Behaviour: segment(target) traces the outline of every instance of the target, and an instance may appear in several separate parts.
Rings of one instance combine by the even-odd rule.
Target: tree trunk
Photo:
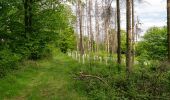
[[[93,38],[92,25],[92,17],[91,13],[92,9],[92,0],[89,0],[89,14],[90,28],[90,44],[91,52],[93,52]]]
[[[28,38],[28,33],[31,33],[32,31],[32,7],[33,1],[31,0],[25,0],[24,3],[25,16],[24,14],[25,18],[24,20],[25,24],[25,37]]]
[[[120,1],[118,0],[116,1],[117,9],[117,40],[118,44],[117,55],[117,63],[120,64],[121,64],[121,32],[120,19]]]
[[[86,2],[86,29],[87,35],[87,39],[86,44],[87,42],[87,49],[86,47],[88,54],[90,50],[90,37],[89,24],[89,11],[88,2],[90,1],[86,0],[85,4]]]
[[[135,25],[135,21],[134,16],[135,18],[134,11],[134,0],[132,0],[132,39],[133,37],[132,44],[132,54],[133,52],[132,57],[132,65],[134,65],[135,59],[135,30],[134,32]]]
[[[76,48],[78,52],[79,50],[79,33],[78,35],[79,32],[79,28],[78,30],[79,25],[79,21],[78,17],[79,19],[79,14],[78,3],[76,3],[76,19],[77,17],[76,22],[76,42],[77,40]]]
[[[32,8],[33,0],[29,0],[29,10],[28,8],[29,12],[29,18],[28,16],[29,27],[29,32],[32,32],[32,16],[33,16],[32,12]]]
[[[96,29],[96,52],[100,51],[99,50],[99,16],[98,18],[99,14],[98,8],[98,4],[97,0],[95,2],[95,15]]]
[[[80,54],[82,57],[84,52],[83,49],[83,44],[82,31],[82,10],[81,1],[79,0],[78,2],[79,16],[79,29],[80,33],[79,31],[80,35],[80,41],[79,46]]]
[[[167,25],[168,35],[167,33],[168,37],[168,62],[170,62],[170,0],[167,0]]]
[[[28,10],[29,6],[28,8],[29,3],[28,5],[29,1],[30,0],[25,0],[24,2],[24,6],[25,16],[24,14],[25,20],[24,18],[25,26],[25,36],[27,39],[27,34],[29,29],[28,28],[29,24],[28,19]]]
[[[126,11],[127,21],[127,31],[126,29],[127,33],[127,37],[126,42],[127,40],[127,45],[126,60],[126,68],[128,69],[126,69],[129,74],[131,71],[131,65],[132,67],[131,60],[131,56],[132,52],[131,54],[132,48],[132,41],[131,43],[132,39],[131,22],[131,3],[132,1],[131,0],[127,0],[126,3],[126,5],[127,9],[126,7],[127,13]]]

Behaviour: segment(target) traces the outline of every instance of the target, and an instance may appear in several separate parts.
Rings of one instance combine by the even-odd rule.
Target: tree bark
[[[99,16],[98,18],[99,14],[98,8],[98,4],[97,0],[95,2],[95,15],[96,29],[96,52],[100,51],[99,50]]]
[[[131,60],[132,44],[131,40],[132,42],[132,37],[131,22],[131,4],[132,0],[126,0],[126,6],[127,8],[126,9],[127,13],[126,11],[127,20],[127,24],[126,22],[127,26],[127,31],[126,29],[127,33],[127,37],[126,42],[127,40],[127,45],[126,60],[126,68],[128,69],[126,69],[129,74],[131,71],[131,65],[132,67]]]
[[[167,38],[168,42],[168,61],[170,64],[170,0],[167,0],[167,28],[168,34],[167,33],[168,36],[168,40]]]
[[[132,0],[132,40],[133,38],[132,43],[132,54],[133,52],[132,57],[132,65],[134,65],[135,59],[135,29],[134,31],[135,25],[135,21],[134,16],[135,18],[134,11],[134,0]]]
[[[89,14],[90,28],[90,44],[91,52],[93,52],[93,38],[92,25],[92,17],[91,13],[92,9],[92,0],[89,0]]]
[[[78,30],[79,25],[79,21],[78,17],[79,19],[79,14],[78,3],[76,3],[76,19],[77,17],[76,22],[76,42],[77,40],[76,47],[77,51],[79,51],[79,33],[78,35],[79,32],[79,28]]]
[[[80,37],[80,41],[79,46],[80,54],[82,57],[84,52],[83,49],[83,43],[82,30],[82,10],[81,1],[80,0],[78,1],[78,5],[79,17],[79,29]]]
[[[117,55],[117,63],[120,64],[121,64],[121,32],[120,19],[120,1],[118,0],[116,1],[117,9],[117,38],[118,42],[117,40],[118,44]]]

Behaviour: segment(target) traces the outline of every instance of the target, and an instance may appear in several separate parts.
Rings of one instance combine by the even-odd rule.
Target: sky
[[[142,35],[151,27],[158,26],[156,27],[161,27],[166,25],[167,20],[166,15],[167,17],[166,8],[166,0],[143,0],[143,3],[138,4],[140,3],[135,2],[135,19],[139,18],[140,22],[141,23],[142,23],[140,27],[141,28],[143,32],[141,32],[141,36]],[[124,30],[126,30],[126,9],[125,5],[126,4],[122,5],[121,14],[121,28]],[[112,2],[112,6],[115,7],[115,2],[116,1]],[[98,1],[101,2],[101,0]],[[133,0],[136,1],[138,0]],[[84,1],[85,3],[85,0]]]
[[[141,27],[143,31],[143,33],[146,32],[147,29],[154,26],[159,26],[157,27],[165,26],[167,21],[166,20],[166,0],[145,0],[145,2],[141,4],[137,4],[136,2],[135,6],[136,4],[135,9],[135,16],[138,16],[141,23],[142,23]],[[125,14],[122,14],[122,26],[125,30],[126,29],[126,25],[125,21],[126,23],[125,18],[126,18]],[[125,11],[122,12],[125,13]]]

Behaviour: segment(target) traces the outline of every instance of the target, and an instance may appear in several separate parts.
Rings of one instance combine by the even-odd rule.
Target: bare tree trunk
[[[93,38],[92,25],[92,13],[91,15],[92,7],[92,0],[89,0],[89,14],[90,28],[90,47],[92,52],[93,50]]]
[[[96,52],[100,51],[99,50],[99,16],[98,18],[99,14],[98,8],[98,4],[97,0],[95,2],[95,15],[96,29]]]
[[[87,51],[89,54],[90,50],[90,37],[89,24],[89,9],[88,5],[89,1],[87,0],[86,1],[86,22],[87,32],[86,30],[87,34]]]
[[[108,54],[108,25],[106,21],[106,19],[104,23],[106,24],[104,24],[105,26],[104,25],[105,29],[105,50]]]
[[[168,62],[170,62],[170,0],[167,0],[167,23],[168,37]]]
[[[116,8],[114,14],[113,18],[114,16],[114,23],[115,21],[114,26],[114,31],[112,28],[112,46],[111,44],[112,48],[112,52],[113,54],[116,53],[117,53],[118,49],[118,40],[117,36],[118,38],[117,31],[117,10],[116,9],[118,8]]]
[[[131,6],[132,2],[131,4],[132,0],[126,0],[126,5],[127,9],[126,7],[127,13],[126,11],[127,21],[127,31],[126,29],[127,33],[127,45],[126,60],[126,64],[127,72],[130,73],[132,69],[131,68],[132,64],[131,63],[131,56],[132,52],[131,54],[132,50],[132,41],[131,43],[132,39],[132,35],[131,24]]]
[[[104,27],[105,35],[104,39],[105,45],[105,50],[108,55],[109,51],[109,33],[108,35],[109,31],[108,32],[109,28],[108,30],[109,22],[108,24],[109,20],[108,22],[109,19],[107,13],[108,15],[108,10],[107,12],[108,8],[107,9],[108,5],[108,1],[106,0],[104,0],[104,16],[103,14],[104,18]]]
[[[132,0],[132,39],[133,37],[132,44],[132,54],[133,52],[132,57],[132,65],[134,65],[135,59],[135,30],[134,32],[135,25],[135,21],[134,16],[135,18],[134,11],[134,0]]]
[[[116,4],[117,6],[117,38],[118,42],[117,40],[118,44],[117,55],[117,63],[120,64],[121,64],[121,32],[120,19],[120,2],[121,1],[117,0]]]
[[[86,33],[85,27],[86,23],[85,22],[85,8],[82,4],[82,11],[81,9],[82,15],[82,39],[83,51],[83,55],[85,52],[86,46],[85,48],[86,45],[85,40],[84,42],[85,36],[85,31]]]
[[[77,16],[76,23],[76,35],[77,47],[77,51],[79,51],[79,33],[78,35],[79,32],[79,28],[78,30],[79,25],[79,21],[78,17],[79,19],[79,14],[78,3],[76,3],[76,18]]]
[[[83,42],[82,29],[82,8],[81,1],[79,0],[78,2],[79,16],[79,27],[80,35],[80,39],[79,48],[81,56],[82,56],[84,52],[83,49]]]

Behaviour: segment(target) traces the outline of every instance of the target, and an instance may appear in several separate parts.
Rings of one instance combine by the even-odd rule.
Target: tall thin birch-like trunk
[[[89,24],[89,9],[88,5],[89,1],[87,0],[86,0],[85,4],[86,2],[86,27],[87,31],[86,29],[87,35],[87,51],[89,54],[90,50],[90,37]]]
[[[99,15],[98,4],[97,0],[95,2],[95,16],[96,30],[96,52],[100,51],[99,50],[99,16],[98,18]]]
[[[79,28],[79,18],[78,20],[79,16],[79,12],[78,5],[78,1],[76,4],[76,18],[77,16],[76,23],[76,35],[77,47],[77,51],[79,51],[79,34],[78,36],[79,31],[78,26]]]
[[[81,1],[80,0],[78,1],[78,5],[79,17],[79,32],[80,30],[79,34],[80,32],[80,37],[79,48],[81,56],[83,56],[84,51],[83,50],[83,42],[82,29],[82,8]]]
[[[92,25],[92,16],[91,12],[92,10],[92,0],[89,0],[89,14],[90,28],[90,43],[91,53],[93,50],[93,38]]]

